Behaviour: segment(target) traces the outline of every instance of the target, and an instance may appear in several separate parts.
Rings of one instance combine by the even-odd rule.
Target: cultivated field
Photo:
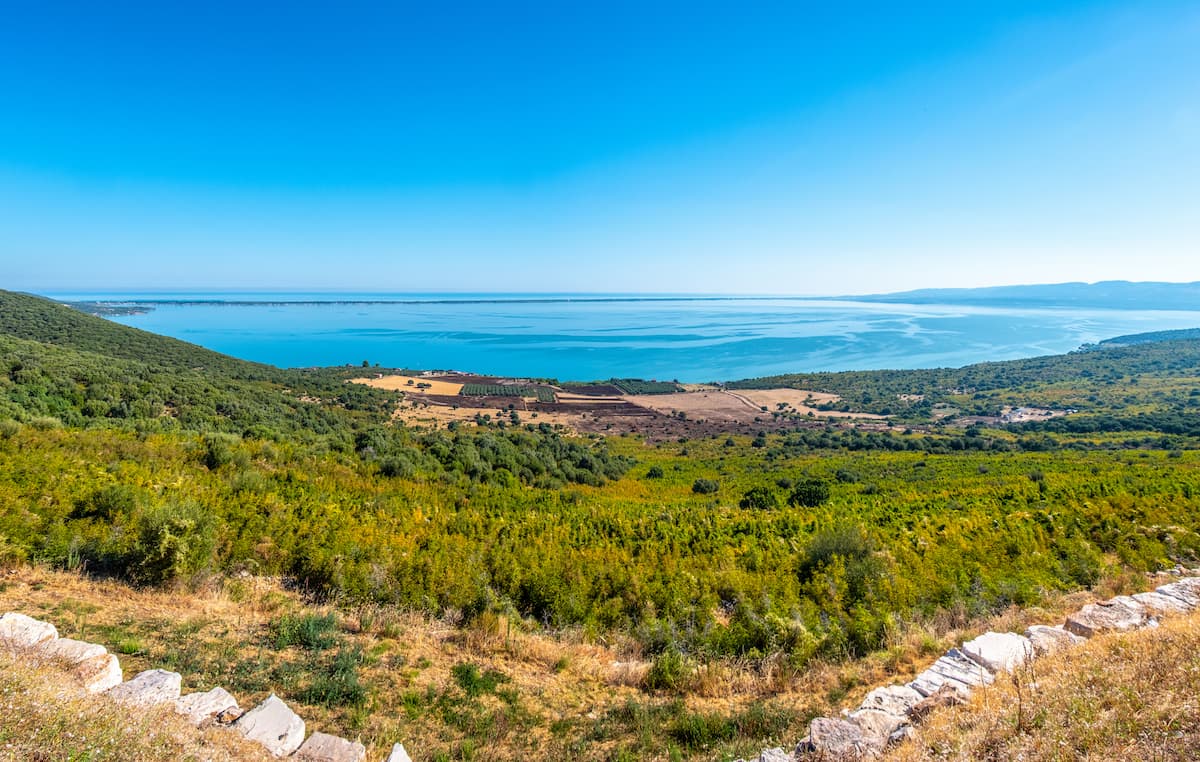
[[[432,377],[425,377],[401,375],[388,375],[380,377],[351,379],[355,383],[360,383],[379,389],[418,392],[440,395],[458,395],[465,384]],[[428,384],[423,388],[418,388],[418,384]]]

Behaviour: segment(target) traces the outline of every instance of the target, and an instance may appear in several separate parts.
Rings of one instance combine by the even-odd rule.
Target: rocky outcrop
[[[305,731],[305,722],[281,700],[272,693],[266,700],[244,714],[233,724],[233,728],[241,733],[247,738],[260,744],[276,757],[288,756],[297,750],[304,741]]]

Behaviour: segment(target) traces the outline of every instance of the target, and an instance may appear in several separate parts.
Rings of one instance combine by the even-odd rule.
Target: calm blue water
[[[292,367],[370,363],[391,367],[453,369],[500,375],[552,377],[567,380],[637,377],[697,382],[803,371],[951,366],[1064,352],[1101,339],[1128,333],[1200,326],[1200,311],[1061,309],[887,304],[790,298],[698,298],[595,300],[595,295],[545,302],[547,295],[393,294],[55,294],[60,299],[271,300],[273,304],[158,304],[147,314],[114,318],[117,322],[185,340],[241,358]],[[407,300],[389,303],[328,303],[332,300],[385,300]],[[282,303],[324,299],[323,303]]]

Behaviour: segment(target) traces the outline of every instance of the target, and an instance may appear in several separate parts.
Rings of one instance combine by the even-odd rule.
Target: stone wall
[[[59,637],[55,625],[15,612],[0,614],[0,647],[23,659],[51,659],[66,667],[75,682],[74,688],[82,692],[99,695],[132,707],[151,707],[170,705],[197,727],[211,726],[226,729],[262,746],[274,756],[305,762],[366,762],[366,749],[361,743],[320,732],[306,736],[305,721],[274,694],[253,708],[243,711],[235,697],[223,688],[215,687],[205,692],[181,694],[181,674],[158,669],[146,670],[125,681],[118,658],[101,645]],[[396,743],[384,762],[412,762],[402,744]]]

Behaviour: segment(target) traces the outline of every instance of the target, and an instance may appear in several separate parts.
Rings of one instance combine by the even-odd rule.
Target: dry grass
[[[359,378],[351,379],[352,382],[367,385],[378,389],[450,396],[458,395],[463,387],[463,384],[426,377],[417,377],[402,375],[389,375],[376,378]],[[429,385],[419,389],[418,384]]]
[[[1011,677],[999,680],[990,689],[977,691],[968,705],[936,711],[921,727],[918,738],[898,748],[887,758],[909,762],[941,760],[1194,760],[1200,757],[1200,614],[1166,620],[1162,626],[1126,634],[1110,634],[1034,662]]]
[[[240,760],[265,762],[274,759],[259,746],[244,741],[238,734],[222,728],[195,729],[169,707],[150,710],[125,708],[101,696],[89,696],[73,686],[73,677],[52,663],[34,663],[0,650],[0,760],[31,762],[67,760],[154,762],[166,759],[217,762]]]
[[[127,676],[157,666],[181,672],[186,692],[224,685],[248,708],[274,690],[304,717],[309,728],[364,742],[371,757],[383,758],[393,742],[402,741],[417,760],[564,758],[584,760],[667,759],[678,744],[668,732],[688,715],[733,717],[763,706],[791,717],[769,740],[736,738],[731,744],[685,748],[683,758],[712,761],[757,753],[756,747],[793,744],[805,732],[808,718],[855,706],[871,687],[908,680],[949,647],[986,629],[1022,630],[1027,624],[1060,621],[1063,614],[1095,598],[1089,594],[1062,596],[1041,609],[1007,611],[985,620],[973,620],[960,610],[902,627],[883,651],[855,661],[813,663],[798,671],[782,654],[760,662],[695,664],[679,693],[644,690],[649,663],[632,641],[617,638],[598,642],[579,630],[545,633],[520,621],[486,613],[467,625],[384,606],[335,608],[313,605],[275,580],[250,577],[221,581],[192,593],[133,589],[125,585],[37,567],[19,567],[0,575],[0,610],[17,610],[54,623],[63,635],[102,643],[119,655]],[[317,671],[340,648],[359,649],[363,656],[357,677],[370,694],[365,705],[306,703],[304,691]],[[318,654],[296,646],[275,647],[271,627],[281,616],[335,615],[337,644]],[[496,688],[465,696],[458,670],[468,665],[502,678]],[[1115,582],[1104,594],[1148,589],[1147,579],[1136,575]]]

